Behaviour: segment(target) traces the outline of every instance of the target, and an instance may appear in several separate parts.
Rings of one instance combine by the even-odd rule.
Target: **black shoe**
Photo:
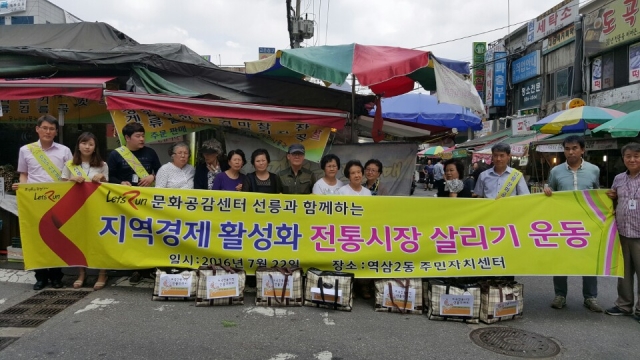
[[[53,288],[58,289],[59,289],[63,287],[62,281],[60,280],[52,280],[51,283]]]
[[[38,291],[41,290],[47,286],[47,282],[45,281],[38,281],[34,284],[33,289],[34,290]]]

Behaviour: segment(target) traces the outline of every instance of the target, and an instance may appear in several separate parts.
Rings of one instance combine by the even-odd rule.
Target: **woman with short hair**
[[[217,175],[212,185],[211,190],[240,191],[242,190],[245,175],[240,172],[242,168],[246,163],[245,153],[239,149],[229,151],[227,156],[229,169]]]
[[[194,189],[211,189],[216,176],[228,169],[228,165],[222,146],[218,140],[214,139],[210,139],[203,142],[199,151],[201,158],[198,165],[196,166],[194,180]]]
[[[336,176],[340,168],[340,160],[335,154],[327,154],[322,157],[320,164],[325,175],[316,182],[313,187],[312,193],[318,195],[330,195],[337,194],[339,189],[345,185],[343,182],[336,178]]]
[[[194,189],[194,183],[195,169],[188,163],[190,156],[190,150],[189,145],[183,142],[179,142],[173,144],[168,151],[171,161],[161,167],[157,172],[155,187],[160,188],[187,189]]]
[[[270,155],[266,149],[256,149],[251,155],[251,162],[254,167],[255,171],[247,175],[244,179],[242,186],[242,192],[252,192],[278,194],[283,193],[283,187],[279,176],[268,171],[268,166],[270,162]]]

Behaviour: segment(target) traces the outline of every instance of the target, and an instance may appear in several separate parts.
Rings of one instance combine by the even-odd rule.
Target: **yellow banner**
[[[621,0],[614,0],[609,2],[604,6],[586,15],[584,22],[584,34],[585,50],[586,54],[590,56],[621,44],[630,42],[640,38],[640,28],[639,15],[640,5],[637,1]]]
[[[287,151],[289,146],[295,143],[302,143],[305,147],[306,152],[305,156],[309,161],[319,162],[323,154],[330,132],[330,128],[295,122],[267,122],[182,115],[143,110],[113,110],[111,114],[116,128],[120,129],[129,122],[139,122],[145,127],[145,137],[148,142],[155,142],[205,129],[211,126],[217,126],[236,129],[248,132],[275,147]]]
[[[20,228],[26,269],[72,266],[114,269],[137,269],[155,267],[175,267],[196,268],[203,265],[220,264],[244,268],[251,275],[258,266],[298,266],[352,272],[358,277],[375,278],[525,275],[582,275],[623,276],[622,262],[611,202],[602,190],[556,192],[551,198],[540,194],[512,197],[497,200],[485,199],[278,195],[214,191],[141,188],[107,184],[63,182],[21,185],[18,194]]]
[[[36,99],[1,101],[2,111],[3,116],[0,116],[0,122],[16,124],[35,124],[38,118],[45,114],[51,114],[57,118],[60,108],[65,114],[65,123],[71,124],[86,123],[111,123],[111,118],[104,102],[63,96],[54,96],[52,97],[45,97]]]

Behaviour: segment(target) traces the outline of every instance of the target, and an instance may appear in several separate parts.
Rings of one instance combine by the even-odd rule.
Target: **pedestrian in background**
[[[564,154],[566,158],[565,162],[551,169],[547,185],[544,189],[545,195],[552,196],[553,191],[563,191],[599,189],[599,181],[600,171],[598,167],[584,160],[585,145],[584,138],[574,135],[565,138],[563,142]],[[602,308],[597,301],[597,277],[593,276],[582,276],[583,284],[582,288],[584,300],[584,306],[593,312],[603,312]],[[566,298],[568,290],[567,276],[554,276],[553,278],[555,297],[551,304],[551,308],[560,309],[566,306]]]
[[[108,182],[108,165],[102,159],[98,151],[98,144],[96,136],[89,132],[84,132],[78,137],[73,155],[73,159],[67,162],[62,172],[61,179],[67,181],[73,181],[77,183],[82,183],[86,181],[99,182]],[[99,290],[103,288],[108,280],[105,269],[100,269],[96,283],[94,285],[94,290]],[[72,284],[75,289],[83,287],[86,280],[86,268],[80,267],[78,271],[78,279]]]
[[[435,159],[436,162],[433,168],[434,189],[439,193],[440,193],[444,191],[444,167],[442,163],[442,159]]]
[[[634,315],[635,320],[640,321],[640,285],[637,284],[636,300],[634,308],[634,274],[640,284],[640,210],[639,206],[640,196],[640,143],[630,143],[622,147],[623,162],[628,171],[616,175],[610,190],[606,193],[614,202],[617,228],[620,235],[620,244],[622,251],[624,266],[624,278],[618,278],[617,292],[618,297],[613,306],[605,311],[610,315]]]

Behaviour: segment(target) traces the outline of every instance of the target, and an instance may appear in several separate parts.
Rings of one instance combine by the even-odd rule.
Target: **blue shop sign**
[[[517,60],[512,63],[512,83],[515,84],[540,75],[540,49],[530,53]]]

